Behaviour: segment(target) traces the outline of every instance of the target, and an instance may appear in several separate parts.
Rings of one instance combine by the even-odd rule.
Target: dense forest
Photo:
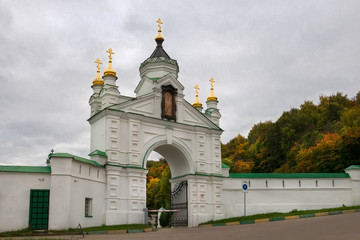
[[[310,101],[306,101],[301,105],[299,109],[293,108],[289,111],[285,111],[276,122],[268,121],[259,123],[253,126],[247,138],[239,135],[227,143],[222,145],[222,161],[230,167],[230,172],[239,173],[253,172],[280,173],[305,172],[343,172],[346,167],[355,164],[360,164],[360,91],[356,96],[350,99],[341,93],[329,96],[320,96],[318,106]]]

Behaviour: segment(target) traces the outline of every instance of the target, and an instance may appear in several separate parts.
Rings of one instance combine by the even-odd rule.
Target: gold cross
[[[112,60],[112,56],[111,55],[115,53],[111,51],[113,50],[110,48],[105,52],[109,53],[109,57],[110,61],[109,59],[110,62]]]
[[[99,73],[100,69],[100,64],[102,64],[102,63],[99,59],[98,57],[96,60],[96,61],[93,62],[97,64],[97,70]]]
[[[200,89],[197,84],[194,88],[196,89],[196,95],[198,95],[198,90],[200,90]]]
[[[161,24],[163,24],[163,23],[160,18],[156,21],[158,23],[159,31],[161,31]]]
[[[214,81],[215,82],[212,76],[210,80],[209,80],[211,84],[211,88],[215,87],[213,85]]]

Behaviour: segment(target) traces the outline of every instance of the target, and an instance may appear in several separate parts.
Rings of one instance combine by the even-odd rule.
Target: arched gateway
[[[220,114],[217,108],[217,98],[213,92],[213,79],[211,79],[211,92],[207,100],[207,109],[202,113],[202,106],[197,97],[193,106],[184,99],[184,87],[178,80],[179,67],[176,60],[172,59],[164,50],[162,46],[164,39],[161,34],[160,20],[159,25],[158,35],[155,39],[157,46],[153,53],[140,66],[140,81],[135,90],[136,98],[121,95],[116,84],[117,76],[111,65],[113,52],[109,48],[109,67],[104,71],[104,75],[101,79],[98,66],[98,74],[93,83],[93,94],[90,99],[91,115],[89,122],[91,126],[91,159],[106,165],[106,204],[105,225],[136,223],[141,223],[144,218],[143,210],[146,206],[146,162],[149,155],[152,151],[157,151],[166,159],[170,167],[172,175],[171,183],[173,190],[178,192],[173,194],[173,205],[179,206],[178,198],[182,198],[179,187],[186,186],[186,190],[181,190],[186,196],[186,215],[183,209],[180,218],[188,216],[186,224],[190,226],[197,226],[199,222],[222,218],[223,214],[222,203],[222,174],[220,136],[222,131],[219,125]],[[100,61],[96,61],[99,67]]]

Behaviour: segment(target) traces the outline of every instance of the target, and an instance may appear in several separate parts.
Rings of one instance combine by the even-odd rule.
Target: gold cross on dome
[[[160,18],[156,21],[158,23],[159,31],[161,31],[161,24],[163,24],[163,23]]]
[[[100,71],[100,64],[102,64],[102,63],[99,59],[99,58],[95,59],[97,60],[93,62],[97,64],[97,71]]]
[[[106,52],[109,53],[109,61],[113,60],[112,59],[112,56],[110,55],[114,54],[114,53],[110,47]]]
[[[211,88],[215,87],[213,85],[214,81],[215,82],[212,76],[210,80],[209,80],[211,84]]]
[[[196,89],[196,95],[198,95],[198,90],[200,90],[200,89],[197,84],[194,88]]]

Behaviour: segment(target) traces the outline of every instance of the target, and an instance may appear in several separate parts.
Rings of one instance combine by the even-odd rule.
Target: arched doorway
[[[156,152],[160,156],[164,158],[170,168],[171,174],[171,180],[170,178],[171,188],[170,201],[170,206],[165,206],[171,208],[171,210],[175,210],[179,211],[171,214],[171,227],[184,226],[188,226],[188,218],[189,214],[188,209],[188,184],[184,177],[192,172],[191,162],[189,162],[189,156],[187,156],[188,152],[183,148],[179,145],[175,144],[169,144],[162,142],[158,142],[148,149],[147,154],[148,156],[153,155],[152,153]],[[149,161],[149,157],[145,157],[147,163],[148,159]],[[148,164],[144,163],[146,166]]]
[[[170,145],[165,141],[158,141],[149,147],[145,147],[146,151],[145,150],[145,155],[143,158],[143,166],[147,166],[146,165],[148,158],[152,151],[154,151],[158,153],[166,159],[169,165],[172,174],[172,178],[178,178],[185,175],[189,174],[194,173],[194,167],[193,162],[191,159],[190,150],[185,147],[185,146],[180,144],[174,141]]]

